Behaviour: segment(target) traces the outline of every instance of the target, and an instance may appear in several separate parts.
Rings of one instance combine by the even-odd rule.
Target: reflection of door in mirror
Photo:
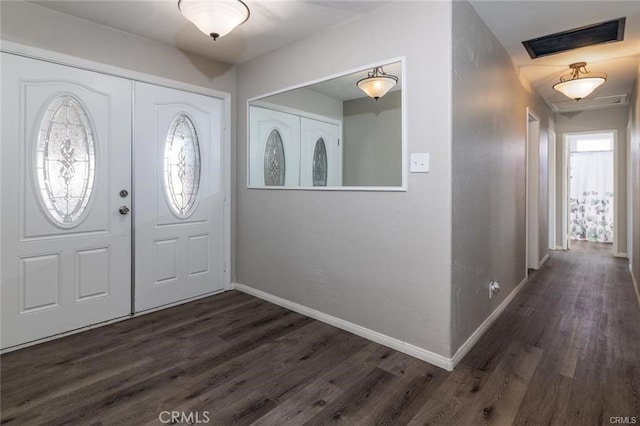
[[[327,158],[326,147],[323,139],[321,137],[316,143],[314,150],[313,157],[312,166],[313,182],[313,186],[327,186],[328,171],[327,168]]]
[[[333,119],[309,114],[288,108],[286,112],[261,106],[250,106],[249,153],[249,178],[250,186],[271,187],[283,186],[290,187],[333,187],[342,185],[342,149],[340,145],[341,131],[341,122]]]
[[[305,189],[329,189],[405,190],[406,171],[403,102],[403,60],[396,59],[367,66],[307,84],[249,100],[248,175],[248,187],[272,188],[298,186]],[[358,86],[358,82],[369,77],[371,70],[381,68],[397,82],[385,95],[376,100],[371,98]],[[265,147],[270,134],[275,129],[280,136],[282,147],[273,139],[267,152],[269,158],[265,158]],[[284,185],[281,177],[284,172]],[[278,125],[287,129],[282,131]]]
[[[282,139],[277,129],[273,129],[270,134],[267,140],[264,156],[264,181],[266,186],[284,186],[285,184],[286,158]]]
[[[299,175],[300,147],[299,141],[300,135],[300,117],[282,112],[251,106],[250,111],[250,186],[299,186],[300,174]]]
[[[342,170],[341,159],[339,129],[338,125],[308,118],[302,116],[301,121],[301,160],[300,164],[301,186],[305,187],[334,186],[340,186]]]

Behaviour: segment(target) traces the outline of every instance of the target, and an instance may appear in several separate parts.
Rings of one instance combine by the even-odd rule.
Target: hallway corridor
[[[570,252],[554,252],[499,319],[452,373],[372,342],[237,291],[230,292],[2,355],[2,424],[161,424],[163,409],[195,414],[215,425],[240,424],[282,425],[321,424],[372,425],[574,425],[579,426],[640,423],[640,311],[625,260],[601,253],[607,246],[578,242]]]
[[[445,392],[461,401],[447,416],[446,424],[485,424],[548,425],[606,425],[614,423],[613,417],[635,417],[635,423],[640,423],[640,308],[631,280],[627,259],[613,258],[610,244],[573,241],[571,251],[554,251],[545,265],[530,275],[530,281],[496,323],[459,365],[447,382],[460,383]]]

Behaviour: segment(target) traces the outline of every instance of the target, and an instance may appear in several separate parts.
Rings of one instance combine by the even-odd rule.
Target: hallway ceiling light
[[[197,26],[199,30],[208,35],[215,40],[226,35],[249,18],[250,12],[246,4],[239,0],[178,0],[178,8],[184,16]]]
[[[362,79],[357,82],[357,86],[362,90],[370,97],[376,100],[383,96],[392,88],[397,84],[398,77],[391,75],[385,73],[382,67],[376,67],[370,72],[369,72],[367,77]]]
[[[586,62],[578,62],[570,65],[571,73],[561,76],[559,82],[553,85],[553,89],[562,93],[568,97],[578,101],[592,93],[594,90],[605,82],[607,77],[606,73],[591,73],[586,68]],[[580,77],[581,74],[585,76]]]

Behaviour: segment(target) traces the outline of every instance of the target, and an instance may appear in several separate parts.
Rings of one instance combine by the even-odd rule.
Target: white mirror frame
[[[341,191],[367,191],[390,192],[407,192],[408,171],[407,162],[407,138],[406,119],[407,115],[406,76],[406,60],[404,56],[380,61],[334,74],[279,90],[267,93],[248,99],[246,107],[246,145],[247,149],[246,162],[246,188],[251,189],[286,190]],[[250,107],[253,102],[257,102],[267,97],[302,88],[336,78],[397,62],[401,63],[402,73],[400,81],[402,94],[401,101],[402,108],[401,123],[401,170],[402,182],[401,186],[328,186],[324,187],[316,186],[265,186],[251,185],[250,175],[251,167],[250,161],[251,157],[250,136]]]

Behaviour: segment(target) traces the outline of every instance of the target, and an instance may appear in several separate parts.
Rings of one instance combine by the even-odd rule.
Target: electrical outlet
[[[500,286],[498,282],[494,280],[492,280],[489,284],[489,299],[492,299],[493,295],[498,293],[500,290]]]

